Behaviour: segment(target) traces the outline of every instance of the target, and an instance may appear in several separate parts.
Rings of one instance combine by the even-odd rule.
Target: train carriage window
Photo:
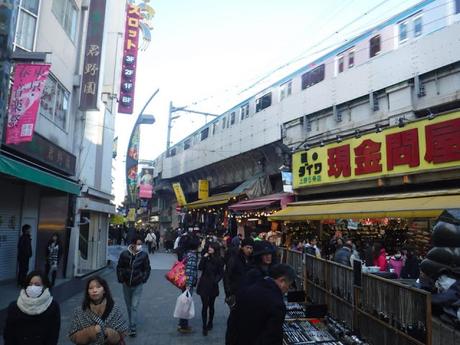
[[[226,118],[225,116],[222,120],[222,129],[225,129],[226,127]]]
[[[213,126],[212,135],[215,135],[216,134],[219,122],[217,121],[213,123]]]
[[[379,54],[381,49],[380,40],[380,35],[376,35],[370,39],[370,57],[373,57]]]
[[[460,0],[455,0],[456,9],[456,13],[460,13]]]
[[[340,56],[338,59],[338,73],[342,73],[344,70],[344,56]]]
[[[174,148],[170,149],[170,151],[169,156],[172,157],[176,155],[176,148]]]
[[[302,90],[303,90],[316,84],[324,80],[325,76],[325,65],[323,64],[307,72],[302,75]]]
[[[422,17],[418,17],[413,20],[414,29],[414,36],[417,37],[421,35],[423,30],[423,26]]]
[[[191,146],[191,139],[186,139],[188,140],[184,141],[184,150],[186,150],[190,148]]]
[[[280,101],[281,101],[292,94],[292,80],[289,81],[280,85]]]
[[[203,141],[208,138],[209,134],[209,127],[206,128],[201,131],[201,141]]]
[[[403,42],[407,41],[408,36],[407,27],[407,22],[403,22],[399,24],[399,43],[403,43]]]
[[[240,107],[240,110],[241,120],[245,120],[244,119],[249,117],[249,104],[247,103],[245,104]]]
[[[354,51],[350,51],[348,55],[348,68],[352,68],[354,65],[355,52]]]
[[[234,112],[232,112],[230,116],[230,125],[234,125],[236,121],[236,113]]]
[[[270,92],[268,93],[261,97],[256,100],[256,112],[258,112],[272,105],[272,93]]]

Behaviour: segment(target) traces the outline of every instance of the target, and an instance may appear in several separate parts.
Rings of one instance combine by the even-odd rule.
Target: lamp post
[[[126,174],[127,196],[127,203],[129,211],[129,221],[133,221],[132,217],[132,213],[135,212],[137,197],[137,182],[140,138],[140,124],[152,124],[156,121],[153,115],[144,114],[144,112],[151,101],[159,91],[158,88],[151,96],[145,104],[138,116],[133,128],[128,145],[126,159]]]

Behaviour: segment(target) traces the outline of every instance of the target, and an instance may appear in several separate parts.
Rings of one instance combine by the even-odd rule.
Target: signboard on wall
[[[202,180],[202,179],[198,181],[198,199],[202,200],[207,199],[208,199],[209,195],[209,181],[207,180]]]
[[[6,132],[6,144],[18,144],[22,142],[28,142],[32,141],[37,115],[44,86],[49,74],[50,64],[18,64],[15,66],[14,81],[12,88],[8,112],[8,120]]]
[[[104,27],[106,7],[106,0],[91,0],[89,12],[87,35],[84,53],[84,62],[82,76],[80,103],[80,109],[84,111],[91,110],[97,110],[98,95],[99,87],[99,80],[101,61],[101,56],[103,43]]]
[[[120,113],[133,114],[135,86],[137,61],[139,44],[139,38],[140,32],[139,32],[141,16],[140,8],[134,4],[127,4],[126,11],[125,37],[124,42],[124,51],[123,55],[121,76],[120,93],[118,111]]]
[[[183,206],[187,204],[186,199],[180,183],[173,183],[172,186],[176,196],[177,202],[179,206]]]
[[[330,144],[323,147],[316,147],[306,151],[298,152],[293,155],[293,181],[294,189],[339,182],[348,182],[363,179],[385,177],[395,175],[405,175],[442,168],[460,167],[460,111],[447,115],[439,116],[431,120],[422,120],[408,124],[403,127],[392,128],[379,133],[366,134],[359,138],[346,139],[342,142]]]

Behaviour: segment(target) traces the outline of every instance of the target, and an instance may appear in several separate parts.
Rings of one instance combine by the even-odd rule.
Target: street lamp
[[[144,114],[144,112],[151,101],[159,91],[158,88],[151,96],[145,104],[138,116],[138,117],[132,131],[128,145],[126,159],[126,174],[127,196],[127,203],[131,215],[132,213],[131,209],[136,208],[137,192],[137,184],[138,166],[139,156],[140,134],[140,125],[145,124],[151,124],[155,123],[155,119],[153,115],[148,114]]]

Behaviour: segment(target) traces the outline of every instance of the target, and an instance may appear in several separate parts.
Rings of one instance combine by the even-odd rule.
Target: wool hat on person
[[[246,238],[242,240],[241,241],[241,247],[248,246],[254,246],[254,240],[251,238]]]
[[[254,246],[253,256],[258,256],[266,254],[273,254],[275,251],[273,246],[270,242],[263,240],[261,241],[255,241]]]

